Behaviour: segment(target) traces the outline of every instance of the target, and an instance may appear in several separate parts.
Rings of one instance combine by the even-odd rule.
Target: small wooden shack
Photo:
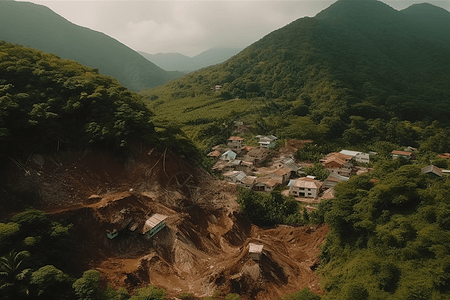
[[[156,213],[149,217],[150,218],[146,220],[145,224],[142,230],[142,234],[144,234],[146,238],[150,239],[152,237],[163,228],[166,226],[165,221],[166,218],[167,220],[167,216],[160,214]]]
[[[249,254],[252,259],[256,261],[259,261],[261,258],[263,249],[263,245],[253,244],[255,243],[249,243]]]

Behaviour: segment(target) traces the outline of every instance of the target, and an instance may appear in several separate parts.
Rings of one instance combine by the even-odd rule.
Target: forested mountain
[[[170,71],[178,71],[191,72],[205,67],[223,62],[240,52],[243,49],[237,48],[212,48],[201,53],[193,57],[186,56],[179,53],[164,53],[150,54],[138,51],[143,56],[165,70]]]
[[[107,35],[73,24],[44,6],[24,2],[6,1],[0,1],[0,40],[27,46],[57,55],[63,58],[77,61],[84,65],[99,69],[100,73],[114,77],[123,85],[128,88],[137,91],[144,88],[153,88],[181,74],[177,72],[168,72],[158,67],[128,47]]]
[[[312,138],[316,140],[343,138],[346,144],[366,143],[375,140],[386,140],[400,144],[414,144],[418,133],[411,128],[423,128],[434,120],[438,120],[442,125],[450,125],[450,35],[450,12],[429,4],[414,5],[402,11],[398,11],[380,1],[372,0],[340,0],[312,18],[305,17],[267,35],[224,63],[188,75],[145,93],[146,100],[160,116],[184,124],[187,132],[195,139],[199,140],[221,131],[220,125],[225,120],[236,120],[247,121],[256,126],[261,133],[272,133],[283,137]],[[387,132],[386,127],[410,129],[409,133]],[[216,85],[223,85],[219,93],[210,89]],[[413,126],[409,122],[420,122]],[[209,141],[217,142],[220,138]]]
[[[159,128],[157,134],[150,118],[153,114],[141,100],[141,96],[126,89],[114,78],[99,74],[97,69],[86,67],[74,61],[61,59],[53,54],[0,41],[0,160],[11,158],[21,159],[35,153],[44,153],[71,149],[102,148],[114,153],[123,153],[132,142],[146,142],[166,147],[176,140],[171,134],[165,134],[165,128]],[[177,145],[179,149],[184,147]]]

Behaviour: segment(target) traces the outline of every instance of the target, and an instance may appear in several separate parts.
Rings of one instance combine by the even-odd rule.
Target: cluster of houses
[[[276,136],[257,136],[259,139],[259,147],[254,147],[248,146],[243,143],[244,139],[237,136],[231,136],[227,141],[227,146],[223,147],[219,145],[212,148],[208,156],[217,160],[212,170],[217,173],[221,173],[227,181],[238,184],[247,188],[261,191],[270,192],[279,184],[287,184],[290,178],[295,175],[300,168],[292,159],[281,162],[280,167],[275,170],[270,175],[264,176],[254,176],[259,167],[269,160],[269,156],[274,152],[271,149],[275,146]]]
[[[298,198],[308,198],[311,203],[321,199],[334,197],[334,188],[340,181],[348,181],[351,176],[367,172],[371,170],[360,165],[369,165],[371,156],[377,154],[373,152],[367,153],[359,151],[344,150],[330,153],[321,158],[320,162],[329,172],[329,176],[324,181],[320,181],[312,176],[305,176],[301,166],[294,159],[295,152],[285,155],[279,155],[273,150],[277,137],[273,136],[257,136],[260,146],[252,147],[245,145],[243,137],[231,136],[227,141],[227,146],[214,146],[208,156],[215,158],[216,162],[212,168],[214,172],[221,174],[229,182],[255,191],[270,192],[277,186],[286,186],[290,188],[282,193]],[[415,160],[415,148],[409,147],[401,151],[395,150],[390,153],[393,159],[401,157],[408,159]],[[435,167],[430,170],[435,174],[441,174],[446,172]],[[313,143],[309,139],[307,143]]]
[[[305,176],[301,166],[294,160],[295,151],[286,155],[275,155],[274,147],[277,136],[264,136],[258,135],[259,146],[251,147],[244,144],[244,138],[237,136],[231,136],[227,141],[226,147],[218,145],[212,148],[208,156],[217,159],[211,170],[223,175],[224,179],[231,183],[250,189],[263,192],[270,192],[277,186],[289,186],[288,194],[294,197],[316,199],[320,196],[325,197],[333,197],[333,188],[339,181],[348,181],[351,175],[358,174],[362,169],[355,166],[355,162],[369,163],[369,154],[363,152],[344,150],[324,156],[320,161],[331,174],[324,182],[317,180],[311,176]],[[311,143],[314,141],[306,141]]]

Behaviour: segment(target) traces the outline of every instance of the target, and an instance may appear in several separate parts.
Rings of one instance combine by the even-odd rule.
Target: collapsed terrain
[[[121,164],[112,155],[96,151],[64,152],[49,156],[33,155],[26,164],[12,165],[9,169],[7,181],[18,189],[38,191],[40,199],[35,208],[43,210],[57,219],[63,219],[74,224],[74,239],[77,246],[76,257],[80,272],[87,269],[98,269],[107,281],[117,288],[123,286],[130,290],[152,284],[167,290],[169,297],[175,297],[183,293],[191,293],[199,297],[212,295],[217,289],[221,294],[238,293],[245,299],[272,299],[308,287],[314,292],[320,293],[318,276],[313,272],[318,265],[319,246],[323,241],[327,232],[327,227],[295,227],[281,226],[274,228],[264,229],[254,226],[240,213],[236,201],[237,187],[213,178],[206,172],[193,167],[183,159],[167,151],[162,152],[135,146],[131,158]],[[167,215],[166,226],[151,239],[147,239],[141,234],[144,223],[154,213]],[[259,263],[249,256],[249,243],[264,244],[263,255]],[[118,236],[112,239],[107,237],[107,232],[119,232]]]

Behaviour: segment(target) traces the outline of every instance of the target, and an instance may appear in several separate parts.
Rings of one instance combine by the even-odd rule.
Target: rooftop
[[[253,149],[247,154],[250,156],[254,156],[267,155],[269,152],[270,151],[264,148],[263,148],[258,147]]]
[[[395,155],[399,155],[410,156],[413,154],[412,152],[404,151],[393,150],[391,153]]]
[[[142,230],[143,235],[144,234],[149,231],[151,230],[160,223],[169,217],[161,214],[155,213],[146,221],[144,226]]]
[[[263,245],[253,244],[255,243],[249,243],[249,252],[252,253],[262,253],[263,247]]]
[[[267,177],[259,177],[261,178],[257,178],[257,185],[261,185],[263,184],[271,187],[275,187],[278,183],[277,181],[271,178]]]
[[[346,150],[341,150],[339,153],[346,155],[353,156],[355,156],[363,152],[358,151]]]
[[[233,141],[241,141],[245,139],[238,136],[232,136],[229,138],[228,139],[229,142],[230,140]]]
[[[206,156],[211,157],[219,157],[221,154],[219,151],[215,150],[211,152]]]
[[[332,152],[324,156],[320,161],[320,162],[324,164],[329,162],[334,161],[339,163],[342,164],[352,159],[353,157],[353,156],[340,153],[336,152]]]
[[[282,176],[283,176],[290,173],[291,171],[291,170],[285,167],[282,167],[273,172],[272,173]]]
[[[422,173],[426,173],[425,174],[429,173],[433,173],[440,177],[442,176],[442,169],[439,168],[433,165],[429,165],[421,169]]]
[[[247,176],[244,172],[240,171],[230,171],[223,174],[224,177],[232,178],[235,178],[236,181],[241,181]]]
[[[292,184],[290,181],[290,186],[301,188],[318,189],[320,186],[321,185],[317,183],[316,180],[306,177],[296,179]]]

